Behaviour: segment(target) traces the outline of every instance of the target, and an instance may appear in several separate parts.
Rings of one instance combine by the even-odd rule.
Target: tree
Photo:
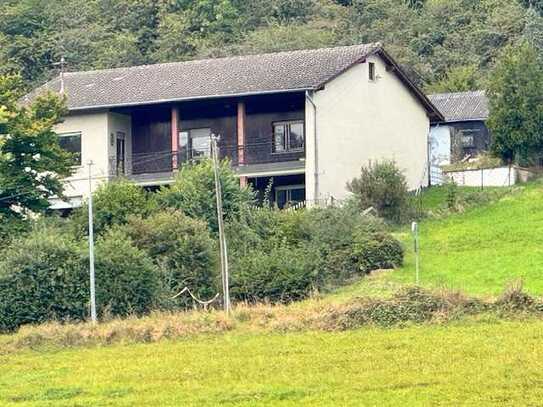
[[[180,210],[190,217],[206,221],[212,231],[217,232],[218,228],[215,189],[215,181],[212,160],[205,160],[194,164],[182,166],[175,181],[171,186],[162,188],[157,194],[157,201],[162,208],[171,208]],[[241,188],[238,178],[231,168],[229,162],[225,160],[220,164],[219,174],[222,190],[222,196],[225,220],[237,218],[249,204],[254,203],[255,196],[251,188],[245,187]]]
[[[72,156],[60,148],[57,137],[53,130],[54,125],[58,124],[66,110],[64,100],[52,94],[47,94],[38,98],[29,106],[21,107],[18,103],[22,87],[21,78],[16,76],[0,76],[0,223],[12,220],[23,220],[31,213],[44,212],[49,206],[49,199],[56,196],[62,197],[63,188],[62,179],[71,174]]]
[[[513,161],[528,163],[537,155],[543,146],[543,67],[534,48],[525,41],[519,45],[507,47],[502,54],[488,82],[487,94],[489,99],[490,113],[488,125],[493,135],[492,149],[495,154],[509,162]]]

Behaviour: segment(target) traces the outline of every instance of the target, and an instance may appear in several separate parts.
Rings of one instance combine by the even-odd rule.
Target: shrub
[[[108,227],[126,223],[130,216],[145,216],[153,211],[156,205],[150,195],[146,193],[144,189],[126,180],[121,179],[111,182],[105,183],[100,185],[93,195],[94,230],[98,234],[103,233]],[[88,207],[86,203],[72,214],[72,220],[78,234],[85,235],[88,233]]]
[[[88,278],[87,269],[83,268],[80,250],[76,242],[55,230],[43,228],[35,231],[27,237],[16,240],[11,246],[3,250],[0,263],[0,331],[11,331],[23,324],[34,324],[54,319],[63,320],[82,320],[87,315],[88,293]]]
[[[215,242],[211,237],[206,224],[202,221],[190,218],[179,211],[169,210],[155,214],[146,219],[132,217],[123,229],[130,236],[137,247],[146,251],[160,271],[162,286],[164,290],[161,297],[161,306],[172,306],[180,303],[185,306],[190,303],[189,298],[181,298],[172,303],[168,299],[187,286],[199,298],[208,299],[217,293],[217,252]]]
[[[404,250],[400,242],[388,234],[381,232],[371,233],[371,234],[359,232],[355,234],[353,248],[353,257],[355,257],[358,268],[361,272],[366,273],[379,269],[387,269],[399,267],[403,264]]]
[[[213,167],[211,160],[205,160],[195,164],[183,166],[180,171],[173,185],[162,188],[157,195],[159,205],[164,208],[179,209],[192,218],[204,220],[215,233],[218,229],[216,207],[215,182]],[[238,178],[231,168],[228,161],[223,161],[219,168],[225,219],[230,220],[239,216],[243,209],[254,202],[254,194],[250,188],[241,188]]]
[[[271,209],[256,209],[248,210],[240,221],[228,223],[227,232],[232,263],[232,284],[236,286],[233,292],[236,297],[247,300],[289,301],[309,296],[311,291],[344,284],[349,280],[378,268],[388,268],[403,263],[403,246],[386,232],[385,225],[379,219],[362,215],[351,208],[328,208],[294,211],[279,211]],[[290,280],[281,274],[288,270],[292,275]],[[287,287],[287,283],[293,284],[291,288]]]
[[[408,201],[408,189],[405,177],[393,161],[383,161],[379,162],[371,163],[366,167],[362,167],[360,177],[353,179],[347,186],[348,190],[353,193],[357,204],[361,210],[373,207],[382,218],[392,222],[401,222],[405,217],[405,212],[409,210]]]
[[[88,316],[89,304],[89,276],[87,246],[80,244],[59,229],[48,227],[39,227],[26,237],[14,241],[12,245],[3,250],[0,263],[0,331],[12,331],[24,324],[34,324],[52,320],[83,320]],[[157,295],[158,283],[158,275],[151,261],[145,253],[136,248],[126,236],[117,232],[110,232],[98,240],[96,247],[96,296],[99,315],[124,315],[145,313],[151,309]]]
[[[305,298],[313,289],[318,288],[318,278],[314,264],[315,259],[314,254],[298,247],[279,246],[268,251],[260,250],[251,251],[239,259],[234,260],[232,269],[230,290],[233,298],[246,301],[255,302],[261,301],[288,302]]]
[[[96,270],[96,297],[98,312],[102,315],[123,316],[131,314],[143,314],[149,312],[155,303],[159,292],[159,278],[157,270],[145,252],[134,246],[131,239],[117,229],[108,232],[96,242],[95,266]]]

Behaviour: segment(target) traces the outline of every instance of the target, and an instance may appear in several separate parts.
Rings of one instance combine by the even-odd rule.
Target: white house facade
[[[63,208],[79,205],[88,194],[88,162],[92,160],[92,189],[119,176],[149,188],[170,183],[182,166],[209,154],[211,133],[220,136],[219,148],[221,157],[230,159],[243,184],[248,183],[261,195],[271,187],[273,198],[280,207],[299,201],[315,202],[348,197],[346,184],[360,173],[360,168],[372,161],[392,158],[404,172],[410,188],[415,189],[428,185],[428,136],[431,123],[444,120],[441,114],[385,51],[379,43],[352,46],[154,65],[98,71],[69,73],[48,83],[29,95],[29,99],[46,90],[59,91],[61,82],[68,101],[69,115],[56,129],[62,145],[77,155],[76,171],[67,183],[68,202],[55,202],[54,207]]]

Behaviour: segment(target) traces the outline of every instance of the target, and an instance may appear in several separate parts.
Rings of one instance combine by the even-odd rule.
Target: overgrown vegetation
[[[347,184],[347,189],[354,194],[354,201],[360,210],[364,211],[373,208],[379,216],[390,222],[399,223],[406,220],[410,214],[410,203],[407,183],[402,171],[396,165],[393,161],[385,161],[370,162],[368,165],[362,167],[360,176],[354,179]]]
[[[53,2],[45,0],[4,0],[0,17],[0,73],[21,72],[25,81],[35,86],[57,73],[55,63],[65,56],[70,70],[81,70],[183,60],[191,58],[328,46],[381,41],[403,66],[407,67],[412,79],[432,92],[468,90],[482,87],[489,71],[501,49],[525,39],[541,49],[542,24],[541,5],[526,1],[490,0],[408,1],[402,0],[258,0],[249,2],[237,0],[160,1],[150,2],[143,0],[61,0]]]
[[[489,98],[490,112],[488,124],[492,134],[492,151],[507,163],[514,162],[523,165],[538,165],[541,158],[541,150],[543,146],[543,90],[543,62],[539,51],[527,41],[518,45],[507,47],[501,55],[490,79],[487,93]]]
[[[96,232],[96,276],[98,312],[101,318],[146,314],[154,310],[177,310],[190,308],[194,303],[190,297],[177,295],[186,287],[199,299],[208,300],[221,292],[218,271],[217,228],[213,170],[209,161],[183,167],[174,184],[152,195],[125,180],[104,184],[94,193],[94,209]],[[305,298],[316,292],[342,285],[375,269],[399,266],[403,260],[403,247],[387,231],[386,226],[376,218],[362,215],[352,207],[288,211],[253,207],[254,194],[249,188],[240,188],[239,181],[226,161],[220,171],[231,264],[231,294],[235,301],[284,303]],[[19,238],[2,250],[0,268],[0,331],[11,331],[24,324],[34,324],[52,320],[65,321],[86,319],[88,312],[88,275],[86,206],[64,221],[53,217],[44,217],[35,221],[35,230]]]

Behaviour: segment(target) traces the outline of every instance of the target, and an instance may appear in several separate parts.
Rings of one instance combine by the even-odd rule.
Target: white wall
[[[93,180],[93,190],[101,183],[107,181],[109,173],[108,150],[108,112],[100,112],[98,113],[88,113],[72,114],[66,117],[64,122],[55,127],[56,133],[81,132],[81,141],[82,165],[76,168],[72,176],[66,180],[65,195],[76,202],[88,195],[88,168],[87,164],[90,159],[94,162],[92,170],[94,175],[97,179]]]
[[[410,188],[415,189],[421,185],[427,185],[428,181],[427,169],[429,121],[424,108],[393,72],[387,72],[384,62],[377,56],[371,56],[366,63],[356,65],[326,85],[325,89],[314,93],[313,98],[317,106],[317,145],[313,139],[313,109],[311,104],[306,100],[306,192],[308,200],[325,199],[331,196],[340,200],[347,196],[346,183],[359,175],[361,167],[368,164],[370,160],[393,159],[404,172]],[[378,80],[374,81],[368,79],[368,62],[375,62]],[[319,197],[315,197],[315,148],[317,149],[318,163]]]
[[[482,187],[504,187],[516,184],[518,180],[516,168],[502,167],[487,169],[479,170],[469,170],[450,172],[445,174],[458,185],[463,186]]]

